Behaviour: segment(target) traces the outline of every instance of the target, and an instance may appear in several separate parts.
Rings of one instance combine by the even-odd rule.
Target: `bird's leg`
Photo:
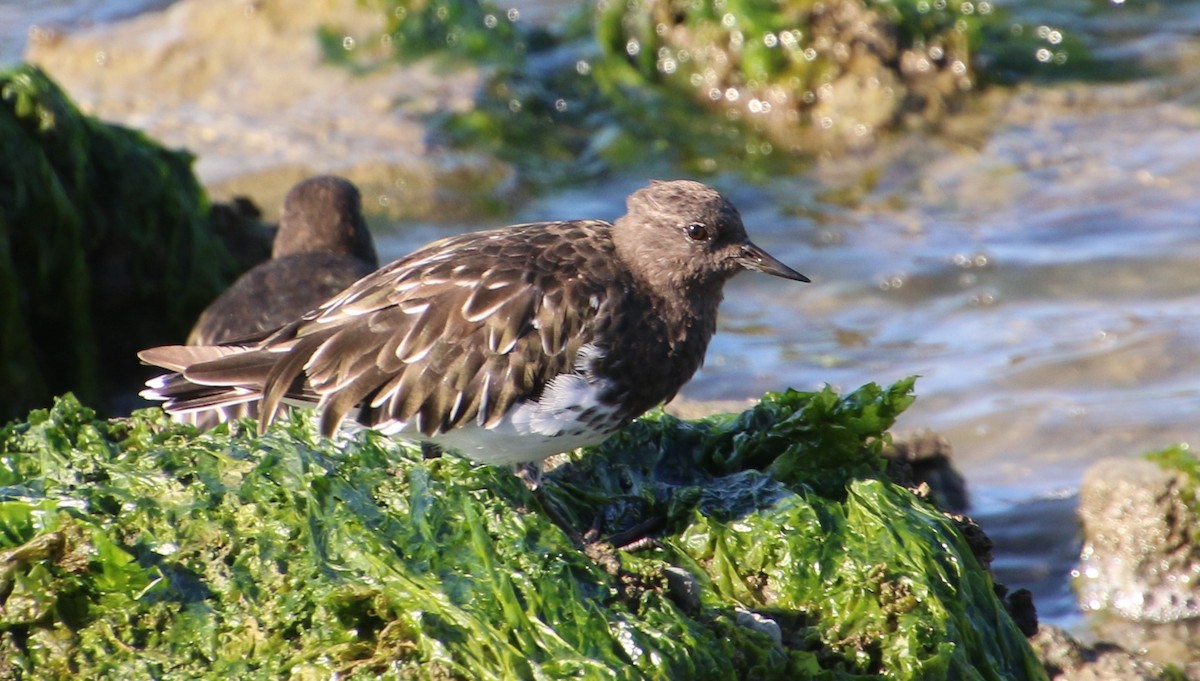
[[[443,455],[444,451],[442,447],[432,442],[422,440],[420,443],[421,454],[424,459],[430,459],[437,458]]]
[[[533,462],[514,465],[514,474],[523,481],[540,503],[546,514],[554,524],[558,526],[573,542],[580,546],[585,546],[589,543],[585,539],[572,525],[545,492],[541,482],[543,469],[542,462]]]
[[[655,546],[658,541],[650,534],[660,529],[665,525],[665,518],[661,516],[652,516],[624,530],[615,533],[606,538],[606,542],[611,544],[619,550],[632,551],[638,551]]]

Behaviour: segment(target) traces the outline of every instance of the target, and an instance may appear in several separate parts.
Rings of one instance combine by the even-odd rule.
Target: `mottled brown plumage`
[[[230,403],[261,400],[261,428],[267,425],[285,402],[317,404],[323,433],[330,436],[347,415],[368,426],[443,443],[481,461],[504,463],[538,460],[553,453],[600,440],[656,404],[671,398],[699,367],[714,330],[723,284],[740,270],[753,269],[793,279],[807,280],[749,243],[736,209],[715,191],[697,182],[657,182],[629,197],[627,214],[612,224],[596,220],[528,224],[458,236],[433,243],[369,275],[313,311],[256,342],[233,348],[217,345],[206,359],[201,348],[157,348],[140,353],[143,360],[175,372],[154,381],[145,396],[166,401],[167,410],[184,411]]]

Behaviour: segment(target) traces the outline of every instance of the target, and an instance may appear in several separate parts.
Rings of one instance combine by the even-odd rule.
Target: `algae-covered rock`
[[[489,0],[386,0],[390,46],[404,60],[438,54],[483,61],[493,68],[472,109],[434,118],[445,138],[458,145],[486,149],[517,165],[530,180],[552,183],[622,165],[670,162],[704,174],[737,168],[753,175],[773,176],[800,168],[812,157],[872,145],[886,132],[902,127],[936,129],[955,111],[964,108],[982,83],[1009,82],[1088,61],[1082,43],[1075,35],[1037,19],[1017,17],[992,2],[905,0],[713,0],[605,0],[528,28],[519,11]]]
[[[1000,75],[989,71],[1018,41],[1025,49],[1025,68],[1067,57],[1061,32],[1053,29],[1056,38],[1038,46],[990,2],[958,0],[931,3],[924,0],[810,0],[693,2],[689,0],[615,0],[605,3],[596,30],[606,62],[626,62],[636,74],[623,77],[626,82],[652,83],[688,94],[693,100],[735,120],[743,120],[785,150],[808,152],[865,146],[880,133],[910,118],[925,125],[937,123],[983,80]],[[1040,46],[1046,57],[1036,56]]]
[[[198,312],[220,291],[229,276],[227,255],[206,229],[207,199],[191,172],[192,158],[186,153],[164,149],[136,131],[107,124],[79,112],[64,93],[37,68],[22,66],[0,72],[0,320],[0,418],[6,419],[49,404],[52,395],[74,389],[90,403],[101,403],[114,384],[134,377],[136,349],[183,338]]]
[[[0,678],[75,674],[82,677],[183,678],[309,677],[691,679],[1041,679],[1041,669],[953,524],[925,502],[883,478],[878,453],[887,425],[911,399],[905,382],[885,391],[871,385],[842,398],[829,392],[772,394],[746,413],[687,423],[656,412],[600,447],[571,455],[543,479],[544,490],[578,531],[594,525],[634,540],[637,528],[657,527],[654,540],[623,551],[595,543],[585,551],[547,518],[542,502],[512,472],[452,456],[424,459],[418,450],[365,430],[330,443],[302,419],[277,425],[261,438],[250,428],[199,433],[149,409],[124,420],[99,421],[69,396],[0,432]]]
[[[1084,538],[1076,587],[1081,605],[1088,610],[1111,610],[1123,617],[1137,621],[1166,622],[1200,617],[1200,592],[1195,575],[1200,574],[1200,509],[1197,504],[1200,468],[1195,456],[1183,448],[1171,448],[1142,459],[1103,459],[1089,468],[1082,483],[1079,510]]]

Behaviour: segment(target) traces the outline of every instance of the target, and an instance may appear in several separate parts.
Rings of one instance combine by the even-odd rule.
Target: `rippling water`
[[[778,206],[790,196],[786,181],[764,190],[769,199],[748,216],[754,225],[776,225],[773,238],[801,237],[781,253],[816,281],[801,295],[781,296],[768,290],[772,282],[744,281],[755,301],[731,301],[729,324],[756,324],[763,335],[724,337],[716,349],[719,361],[693,395],[717,396],[743,382],[757,390],[779,380],[801,385],[824,381],[847,387],[919,373],[918,401],[900,425],[935,428],[949,438],[975,495],[976,508],[1000,546],[1000,580],[1034,588],[1042,614],[1070,620],[1075,608],[1065,580],[1075,557],[1072,497],[1087,465],[1100,456],[1127,456],[1195,438],[1199,399],[1200,232],[1196,224],[1200,178],[1200,116],[1189,102],[1193,85],[1168,90],[1137,83],[1075,91],[1030,92],[1004,108],[996,132],[977,150],[914,142],[884,161],[884,184],[854,208],[822,207],[821,223],[782,220],[766,206]]]
[[[131,16],[140,12],[169,5],[172,0],[0,0],[0,66],[13,63],[20,60],[31,27],[68,29],[93,23],[112,21]]]
[[[1200,191],[1200,44],[1192,37],[1200,26],[1200,4],[1186,1],[1155,10],[1095,12],[1089,20],[1109,33],[1103,50],[1132,56],[1158,74],[1117,85],[1065,85],[1025,90],[996,104],[979,143],[908,137],[892,141],[868,155],[818,163],[809,174],[750,187],[732,175],[710,180],[735,200],[755,241],[814,280],[806,285],[747,274],[728,286],[721,327],[705,367],[684,393],[695,399],[738,398],[791,386],[807,390],[827,383],[846,388],[919,374],[918,399],[899,429],[935,428],[949,438],[973,492],[974,511],[997,543],[999,580],[1033,589],[1043,619],[1079,625],[1067,578],[1078,552],[1073,503],[1084,469],[1101,456],[1132,456],[1178,441],[1196,440],[1200,367]],[[647,180],[645,170],[547,196],[524,207],[513,221],[619,215],[624,196]],[[67,1],[37,5],[0,0],[0,34],[9,38],[0,57],[10,61],[14,26],[35,11],[59,22],[98,12],[98,19],[162,2]],[[464,226],[405,225],[379,239],[384,260]]]

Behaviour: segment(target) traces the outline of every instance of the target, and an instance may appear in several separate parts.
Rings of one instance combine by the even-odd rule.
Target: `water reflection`
[[[27,0],[0,0],[0,65],[14,64],[20,60],[27,39],[54,40],[57,32],[94,23],[113,21],[169,5],[173,0],[40,0],[34,3]]]

